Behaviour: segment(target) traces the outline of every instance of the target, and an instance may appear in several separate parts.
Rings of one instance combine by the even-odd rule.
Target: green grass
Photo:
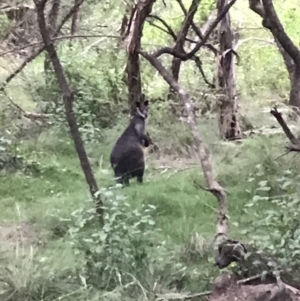
[[[55,131],[47,131],[36,138],[24,141],[18,146],[19,152],[28,162],[39,162],[39,172],[25,174],[21,172],[9,173],[2,172],[0,185],[1,205],[0,217],[2,221],[19,223],[28,220],[32,221],[39,232],[44,233],[46,244],[38,250],[39,256],[47,258],[47,264],[51,266],[51,273],[74,272],[84,266],[84,259],[75,255],[72,250],[68,236],[61,238],[53,237],[53,229],[65,225],[60,218],[69,218],[72,212],[81,208],[85,208],[90,197],[72,142],[67,134]],[[140,186],[133,181],[131,186],[119,191],[126,196],[132,208],[140,209],[144,203],[156,206],[155,220],[156,226],[161,229],[161,238],[180,253],[187,245],[193,235],[197,232],[207,244],[214,237],[218,204],[213,195],[202,189],[205,185],[201,168],[194,157],[186,158],[174,155],[170,157],[163,154],[163,141],[158,134],[158,141],[168,169],[165,173],[157,154],[149,154],[147,160],[148,168],[146,172],[144,185]],[[239,145],[222,144],[209,141],[208,129],[205,138],[213,153],[213,165],[217,176],[228,192],[230,225],[230,238],[244,238],[240,231],[250,226],[255,212],[245,206],[253,196],[257,181],[248,182],[248,178],[257,171],[255,166],[260,164],[265,172],[264,178],[270,181],[274,193],[276,193],[276,180],[284,170],[289,169],[296,171],[300,166],[289,156],[273,161],[282,151],[282,135],[270,138],[258,137],[250,139]],[[113,175],[108,162],[109,152],[118,132],[112,129],[100,144],[87,144],[87,149],[93,165],[94,172],[100,187],[108,187],[113,184]],[[187,262],[188,274],[185,289],[197,291],[206,289],[212,277],[220,272],[213,266],[214,255],[209,247],[202,246],[204,254],[197,261]],[[172,143],[166,142],[166,149],[179,142],[174,136]],[[270,204],[262,203],[259,210],[270,208]],[[185,165],[186,159],[192,160],[195,165]],[[64,290],[62,294],[69,290],[64,282]],[[176,165],[175,156],[181,163]],[[79,300],[84,295],[81,291]]]

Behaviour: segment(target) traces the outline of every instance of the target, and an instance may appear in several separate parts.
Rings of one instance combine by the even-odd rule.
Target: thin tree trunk
[[[241,138],[241,131],[236,93],[235,64],[235,59],[233,51],[233,41],[234,39],[231,27],[230,16],[228,12],[220,23],[219,28],[220,54],[220,60],[218,63],[218,87],[221,94],[219,101],[219,134],[222,139],[229,139],[231,140]],[[228,4],[228,0],[218,0],[217,8],[219,13],[223,10],[224,6]]]
[[[193,0],[193,1],[187,13],[185,9],[182,2],[180,0],[180,4],[186,16],[182,24],[182,27],[177,37],[177,39],[174,48],[177,51],[184,53],[184,46],[187,35],[195,14],[197,11],[200,1],[201,0]],[[179,80],[179,76],[181,64],[182,60],[181,59],[174,56],[172,62],[171,69],[172,77],[177,81]],[[171,101],[175,94],[175,91],[170,86],[168,97],[169,101],[170,99]],[[171,105],[171,109],[174,114],[176,114],[176,110],[174,106],[175,105]]]
[[[57,22],[60,6],[60,0],[52,0],[50,3],[50,7],[47,18],[47,29],[51,39],[54,34],[56,30]],[[46,52],[45,55],[44,66],[44,70],[46,77],[46,81],[48,80],[47,76],[51,71],[51,62],[48,54]]]
[[[99,214],[102,226],[104,222],[103,217],[103,204],[101,200],[99,195],[96,195],[99,189],[92,170],[81,136],[78,127],[75,114],[73,110],[74,94],[71,90],[69,86],[61,64],[59,59],[55,48],[54,43],[51,39],[47,29],[44,14],[45,0],[41,0],[37,5],[36,3],[37,8],[38,20],[40,30],[45,47],[48,53],[56,75],[63,97],[65,108],[66,116],[69,126],[71,135],[73,139],[75,148],[77,152],[79,160],[93,199],[95,200],[97,213]]]
[[[71,33],[70,31],[71,36],[74,36],[78,31],[79,26],[80,14],[80,6],[77,4],[82,0],[75,0],[75,5],[77,8],[74,13],[72,17],[71,28]],[[72,37],[71,37],[69,43],[70,48],[72,45],[73,40]]]
[[[151,12],[153,4],[157,0],[139,0],[135,6],[132,12],[128,27],[126,36],[127,46],[127,66],[126,64],[127,81],[129,96],[129,105],[131,117],[135,114],[136,110],[136,103],[142,99],[142,89],[140,68],[139,55],[139,50],[140,52],[142,34],[144,23],[147,17]]]

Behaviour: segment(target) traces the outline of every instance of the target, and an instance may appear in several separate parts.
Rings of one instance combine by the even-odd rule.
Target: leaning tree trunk
[[[232,50],[234,37],[232,32],[229,11],[220,23],[219,28],[220,56],[218,63],[218,86],[220,94],[219,103],[219,133],[221,138],[233,140],[241,137],[241,131],[236,93],[235,64],[235,58]],[[224,6],[228,4],[228,0],[218,0],[217,7],[219,15],[224,8]]]
[[[131,117],[135,114],[136,110],[136,102],[139,102],[142,98],[142,90],[141,77],[139,55],[140,50],[141,46],[141,41],[144,23],[147,17],[151,12],[155,0],[139,0],[135,6],[131,14],[128,27],[126,36],[127,48],[127,63],[126,67],[127,77],[127,81],[129,96],[129,104]]]

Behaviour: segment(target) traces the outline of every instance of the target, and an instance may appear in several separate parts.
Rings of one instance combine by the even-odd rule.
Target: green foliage
[[[85,58],[84,50],[79,46],[74,45],[72,49],[64,47],[59,52],[65,73],[75,94],[74,110],[81,131],[87,138],[99,135],[99,130],[114,125],[119,116],[127,106],[126,88],[123,81],[123,75],[122,56],[115,52],[108,53],[100,50],[100,53],[92,52]],[[36,97],[37,101],[47,101],[47,105],[43,112],[52,114],[55,119],[61,121],[65,121],[65,112],[55,74],[51,73],[47,79],[47,84],[41,83],[36,88]]]
[[[2,38],[7,34],[10,27],[10,22],[6,15],[4,13],[0,13],[0,38]]]
[[[86,267],[82,273],[85,278],[88,285],[91,285],[99,289],[105,289],[114,290],[120,285],[124,287],[137,286],[139,282],[148,289],[152,288],[156,281],[160,284],[165,281],[164,277],[168,277],[171,275],[177,275],[184,272],[185,267],[176,262],[176,254],[169,249],[165,241],[160,240],[159,230],[153,218],[155,211],[155,206],[151,205],[144,205],[138,209],[134,209],[132,205],[126,201],[126,197],[111,190],[103,189],[99,192],[105,201],[104,227],[100,229],[98,225],[99,220],[94,208],[86,209],[78,209],[72,213],[72,221],[73,225],[69,230],[72,245],[76,255],[82,254],[86,254]]]
[[[278,194],[272,196],[268,195],[272,188],[269,181],[266,178],[266,174],[259,164],[256,168],[257,173],[255,177],[248,180],[253,181],[258,181],[252,200],[247,204],[247,208],[254,208],[253,224],[248,231],[244,231],[252,237],[251,241],[265,250],[275,258],[277,262],[276,269],[293,270],[299,270],[300,264],[300,241],[299,237],[300,229],[299,216],[300,212],[299,185],[299,174],[290,170],[282,171],[281,177],[277,178],[276,183],[278,187]],[[259,214],[257,210],[260,206],[260,203],[267,203],[269,207]]]

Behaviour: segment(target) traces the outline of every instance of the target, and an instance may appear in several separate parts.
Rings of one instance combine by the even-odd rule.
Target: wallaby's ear
[[[140,102],[136,102],[136,107],[139,108],[140,106]]]
[[[144,103],[144,104],[147,108],[148,104],[148,100],[147,99]]]

